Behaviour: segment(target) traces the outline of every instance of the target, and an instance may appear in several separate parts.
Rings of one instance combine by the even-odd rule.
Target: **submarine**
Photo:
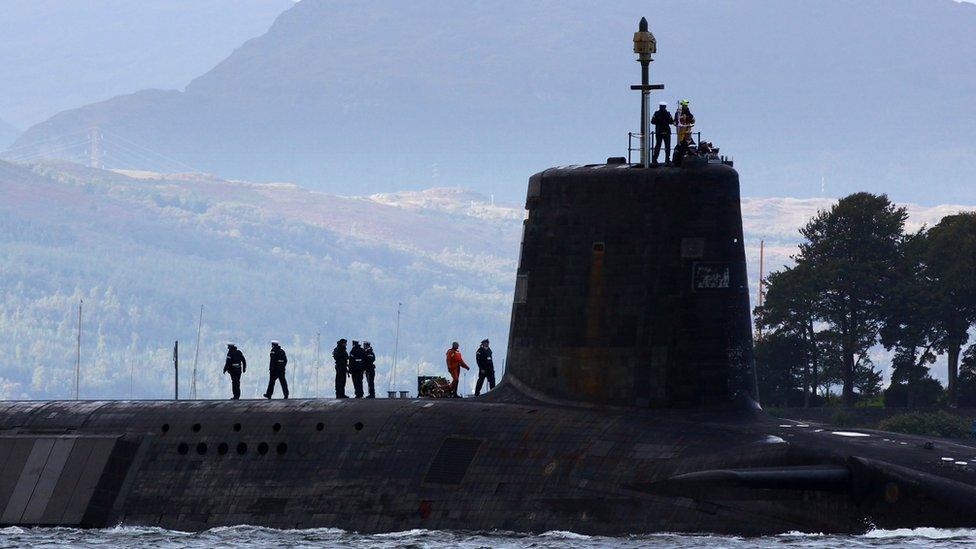
[[[642,65],[640,163],[614,157],[604,164],[553,167],[530,177],[512,309],[507,367],[499,386],[482,397],[454,399],[0,402],[0,525],[94,527],[121,525],[154,526],[185,531],[244,524],[281,528],[333,527],[368,533],[426,529],[531,532],[558,530],[613,536],[660,532],[703,532],[752,536],[788,532],[859,533],[873,528],[976,527],[976,449],[945,440],[864,430],[845,431],[772,418],[760,409],[756,388],[738,174],[728,159],[694,155],[678,166],[654,166],[650,161],[647,102],[651,90],[646,71],[657,44],[643,20],[633,40]]]

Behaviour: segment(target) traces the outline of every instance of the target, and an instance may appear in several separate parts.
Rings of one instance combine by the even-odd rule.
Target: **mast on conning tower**
[[[650,114],[649,107],[649,91],[665,89],[663,84],[649,84],[649,64],[652,60],[652,54],[656,53],[656,39],[648,29],[647,19],[642,17],[639,24],[638,32],[634,33],[633,41],[634,45],[634,51],[638,56],[638,61],[641,65],[641,85],[631,85],[631,90],[641,90],[640,163],[643,168],[648,168],[650,164],[650,152],[651,142],[649,134],[649,120]]]

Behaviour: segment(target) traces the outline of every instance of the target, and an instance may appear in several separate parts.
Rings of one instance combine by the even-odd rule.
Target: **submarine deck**
[[[717,411],[644,410],[545,403],[521,395],[508,384],[483,397],[462,399],[0,402],[0,523],[97,526],[120,523],[194,529],[248,523],[285,528],[327,525],[365,532],[395,531],[417,527],[529,531],[566,528],[585,533],[668,530],[762,533],[796,530],[857,531],[859,527],[857,507],[816,500],[817,514],[782,505],[781,498],[747,496],[719,487],[669,484],[684,474],[762,468],[867,467],[880,461],[907,472],[906,485],[916,485],[920,474],[953,494],[952,504],[970,497],[976,480],[976,449],[948,441],[858,430],[851,433],[772,418],[764,414]],[[957,466],[955,462],[972,459],[973,465]]]
[[[919,470],[928,470],[964,483],[976,485],[976,441],[951,440],[862,429],[839,429],[813,423],[778,419],[761,412],[714,410],[656,410],[546,403],[524,398],[518,403],[513,403],[513,389],[488,396],[460,399],[299,399],[281,400],[249,399],[240,400],[36,401],[7,401],[0,404],[0,436],[23,434],[115,433],[152,435],[196,444],[198,440],[235,442],[239,439],[266,440],[270,444],[293,437],[340,433],[371,440],[399,421],[421,415],[431,435],[439,434],[438,421],[443,422],[444,433],[456,432],[455,423],[460,417],[470,424],[473,435],[481,428],[492,434],[492,418],[534,418],[520,425],[575,423],[627,424],[647,430],[650,434],[634,438],[656,438],[655,431],[680,431],[686,436],[714,433],[746,438],[763,437],[767,442],[796,444],[839,456],[853,455],[887,461],[897,449],[899,464]]]

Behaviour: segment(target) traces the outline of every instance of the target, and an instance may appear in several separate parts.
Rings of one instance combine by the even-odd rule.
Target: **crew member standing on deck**
[[[495,374],[492,356],[492,351],[489,346],[489,340],[485,338],[482,342],[476,353],[476,362],[478,366],[478,377],[475,390],[475,396],[480,395],[483,383],[487,379],[490,390],[495,388]]]
[[[364,349],[360,345],[358,341],[353,341],[351,349],[349,353],[349,372],[351,376],[355,393],[355,398],[361,398],[364,396],[363,389],[363,379],[366,356]]]
[[[464,361],[459,349],[459,343],[455,341],[450,349],[446,353],[446,359],[447,367],[452,379],[451,384],[451,393],[454,398],[459,398],[458,389],[460,370],[461,366],[466,370],[471,370]]]
[[[282,389],[284,399],[288,399],[289,394],[288,387],[285,377],[287,358],[285,351],[281,348],[278,341],[272,339],[271,343],[272,347],[270,352],[269,371],[269,382],[267,390],[264,397],[270,400],[272,397],[276,381],[279,381]]]
[[[242,373],[246,371],[246,360],[242,352],[236,346],[234,342],[228,342],[227,345],[228,350],[223,371],[225,373],[230,374],[232,383],[232,399],[240,399],[240,381]]]
[[[335,381],[336,399],[349,398],[345,393],[345,389],[349,356],[346,349],[347,339],[339,339],[333,351],[333,356],[335,363],[336,376]]]
[[[375,387],[374,383],[375,379],[375,363],[376,357],[369,341],[363,343],[364,350],[365,354],[364,371],[368,389],[368,393],[366,398],[375,398]]]

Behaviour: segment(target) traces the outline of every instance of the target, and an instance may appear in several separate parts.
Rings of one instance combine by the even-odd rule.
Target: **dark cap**
[[[337,344],[343,344],[347,343],[347,340],[343,338],[337,341]]]
[[[489,339],[485,338],[487,339],[482,340],[481,343],[489,343]]]

